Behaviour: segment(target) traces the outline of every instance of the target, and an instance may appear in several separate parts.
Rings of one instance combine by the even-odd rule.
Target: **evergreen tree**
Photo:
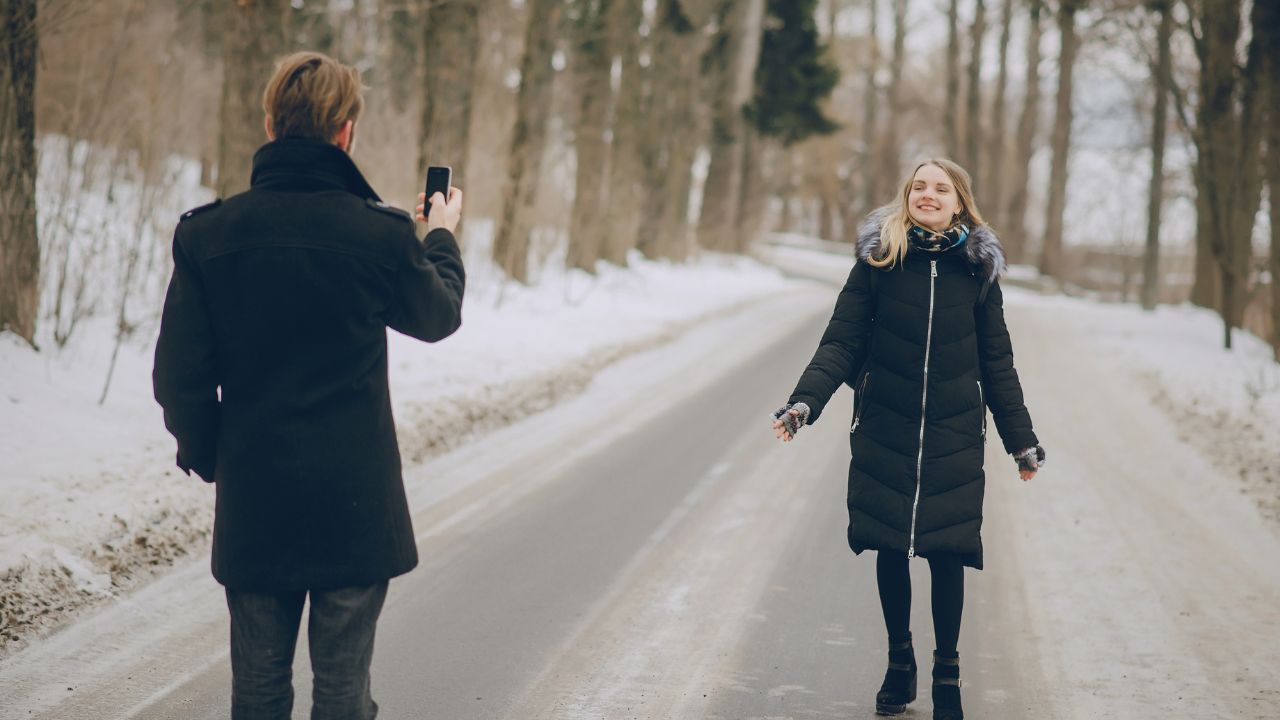
[[[839,69],[828,61],[826,50],[820,42],[814,18],[817,0],[768,0],[766,28],[763,33],[759,61],[756,69],[754,97],[746,109],[748,119],[762,135],[780,139],[786,146],[812,135],[831,134],[840,126],[824,114],[819,103],[831,93],[839,79]]]

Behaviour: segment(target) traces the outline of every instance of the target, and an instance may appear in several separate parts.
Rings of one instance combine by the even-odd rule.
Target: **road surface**
[[[785,303],[759,305],[709,324],[670,346],[625,360],[605,371],[582,396],[406,472],[422,564],[393,583],[377,636],[373,688],[384,718],[496,719],[575,718],[870,718],[885,661],[884,633],[875,591],[873,553],[854,556],[844,543],[849,392],[842,389],[821,421],[787,445],[773,439],[766,415],[784,400],[821,333],[835,291],[826,286]],[[960,653],[967,717],[991,718],[1276,717],[1275,605],[1280,573],[1264,559],[1278,547],[1274,532],[1250,525],[1238,534],[1201,530],[1193,478],[1206,465],[1161,432],[1159,416],[1090,352],[1087,337],[1061,339],[1042,308],[1013,307],[1008,312],[1030,408],[1051,461],[1041,476],[1024,485],[995,439],[988,445],[984,572],[968,571]],[[17,718],[226,718],[229,692],[226,609],[202,559],[0,664],[0,716]],[[929,717],[928,653],[932,648],[926,563],[915,561],[913,628],[922,669],[921,692],[908,717]],[[1246,632],[1201,603],[1204,572],[1237,585],[1211,589],[1241,617],[1270,622],[1270,634]],[[1146,480],[1119,482],[1118,443],[1133,436],[1148,444]],[[295,717],[306,717],[310,689],[304,641],[297,658]],[[1247,542],[1262,543],[1258,557],[1235,557],[1217,570],[1202,564]],[[1245,506],[1228,497],[1210,504],[1229,518],[1246,518]],[[1144,498],[1144,488],[1162,482],[1175,490]]]

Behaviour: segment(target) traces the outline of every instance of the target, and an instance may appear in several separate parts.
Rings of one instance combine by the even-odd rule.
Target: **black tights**
[[[937,652],[942,656],[951,657],[956,656],[963,604],[963,566],[959,556],[939,554],[928,557],[931,576],[931,601]],[[911,588],[907,554],[898,552],[879,551],[877,559],[877,579],[880,599],[890,643],[904,642],[909,636]]]

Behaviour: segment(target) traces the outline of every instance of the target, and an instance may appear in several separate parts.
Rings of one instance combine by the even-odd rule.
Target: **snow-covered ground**
[[[65,349],[36,352],[11,336],[0,336],[0,400],[5,408],[0,419],[0,547],[0,632],[6,652],[80,608],[116,595],[185,554],[204,551],[212,513],[212,488],[173,467],[174,442],[166,433],[149,384],[154,332],[143,333],[121,348],[107,401],[98,405],[113,346],[113,325],[104,321],[89,321]],[[403,455],[409,464],[454,447],[479,433],[529,415],[581,390],[599,370],[626,355],[666,342],[702,321],[790,287],[781,273],[745,258],[707,255],[685,266],[634,259],[628,270],[603,266],[597,277],[578,272],[544,274],[536,288],[486,281],[482,264],[464,303],[462,330],[440,344],[427,345],[390,332],[392,390]]]
[[[1222,348],[1223,324],[1215,312],[1191,305],[1161,306],[1149,313],[1134,305],[1065,298],[1006,288],[1006,303],[1052,309],[1052,322],[1068,322],[1092,339],[1099,351],[1111,355],[1109,364],[1124,371],[1133,388],[1170,416],[1177,428],[1178,438],[1211,460],[1224,479],[1252,498],[1271,525],[1280,533],[1280,463],[1276,450],[1280,445],[1280,368],[1269,345],[1253,334],[1235,331],[1232,350]],[[1146,449],[1135,447],[1132,452],[1142,454]]]

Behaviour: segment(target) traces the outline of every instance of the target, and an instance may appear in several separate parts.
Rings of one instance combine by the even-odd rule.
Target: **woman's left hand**
[[[1023,481],[1028,481],[1036,474],[1038,470],[1045,463],[1046,455],[1044,449],[1038,445],[1033,447],[1027,448],[1013,455],[1018,467],[1020,476]]]

